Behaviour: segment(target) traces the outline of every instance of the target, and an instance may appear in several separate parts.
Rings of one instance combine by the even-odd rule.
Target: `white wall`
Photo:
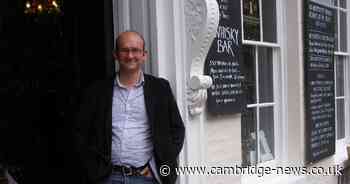
[[[207,114],[204,125],[205,129],[205,143],[206,161],[207,165],[212,166],[230,166],[241,165],[242,152],[241,145],[241,114],[230,115],[220,116],[214,116]],[[223,184],[228,183],[233,184],[240,183],[241,176],[219,175],[214,176],[207,176],[207,184]]]
[[[285,51],[286,55],[285,62],[286,74],[287,100],[286,104],[288,112],[286,112],[287,120],[287,144],[288,164],[301,165],[303,164],[304,156],[304,111],[304,95],[303,61],[303,37],[302,33],[303,27],[302,17],[303,13],[303,0],[286,0],[286,19],[285,24],[286,28],[285,37],[287,38],[285,41]]]

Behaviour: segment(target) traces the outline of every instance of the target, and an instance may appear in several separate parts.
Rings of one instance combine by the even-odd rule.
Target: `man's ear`
[[[112,54],[115,60],[119,58],[118,57],[116,50],[115,52],[114,50]]]
[[[143,56],[145,57],[146,60],[148,53],[146,50],[143,52]]]

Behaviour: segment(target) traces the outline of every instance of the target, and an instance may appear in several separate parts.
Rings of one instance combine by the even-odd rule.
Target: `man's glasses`
[[[141,55],[144,51],[143,49],[135,48],[122,48],[117,51],[118,52],[123,55],[129,55],[127,54],[132,53],[134,55]]]

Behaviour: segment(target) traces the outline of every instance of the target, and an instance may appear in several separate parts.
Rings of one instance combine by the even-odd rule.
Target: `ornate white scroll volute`
[[[186,27],[187,35],[189,35],[188,48],[190,48],[189,55],[191,63],[190,70],[190,79],[187,86],[188,90],[189,113],[192,115],[199,115],[203,110],[206,103],[207,95],[207,89],[212,85],[212,81],[211,76],[203,75],[204,67],[206,56],[208,52],[212,42],[215,37],[216,32],[219,21],[219,10],[218,5],[216,0],[185,0]]]

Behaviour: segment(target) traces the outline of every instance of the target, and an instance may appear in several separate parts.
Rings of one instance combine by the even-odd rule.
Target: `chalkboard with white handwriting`
[[[304,45],[305,91],[305,108],[306,130],[306,142],[305,146],[306,150],[306,159],[308,163],[312,163],[331,155],[335,153],[335,116],[334,69],[335,25],[335,13],[334,9],[306,0],[304,10]]]
[[[213,80],[213,85],[208,90],[208,95],[207,106],[208,112],[215,114],[224,114],[237,113],[241,112],[244,107],[243,89],[242,85],[244,78],[244,76],[241,71],[240,57],[241,37],[241,11],[240,0],[217,0],[219,6],[220,16],[220,20],[215,39],[214,39],[207,56],[205,67],[205,74],[211,76]]]

